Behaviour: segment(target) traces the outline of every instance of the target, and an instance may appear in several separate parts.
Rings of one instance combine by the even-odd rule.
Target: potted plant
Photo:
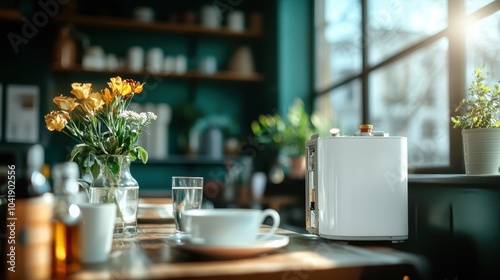
[[[259,116],[258,120],[254,120],[251,125],[252,131],[257,138],[258,142],[265,145],[271,146],[280,150],[287,158],[291,159],[290,177],[295,178],[303,178],[305,174],[305,143],[313,134],[317,133],[318,123],[314,124],[313,120],[305,110],[303,100],[296,99],[288,111],[284,118],[278,113]]]
[[[482,68],[477,68],[474,73],[474,79],[468,90],[467,97],[462,100],[454,111],[464,111],[462,115],[456,116],[451,118],[455,128],[462,128],[462,134],[466,174],[472,174],[477,175],[481,174],[486,175],[500,174],[500,128],[500,121],[498,117],[500,110],[500,94],[499,85],[495,84],[491,87],[485,84],[485,79],[488,73],[484,73]]]

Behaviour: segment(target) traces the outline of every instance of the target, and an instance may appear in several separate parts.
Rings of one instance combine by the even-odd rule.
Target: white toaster
[[[353,136],[337,136],[337,131],[331,130],[334,134],[329,137],[319,137],[315,134],[305,144],[307,149],[306,160],[307,171],[306,178],[306,229],[311,233],[327,239],[353,241],[376,240],[391,240],[396,242],[408,239],[408,180],[407,157],[407,138],[391,136],[383,132],[371,132],[371,125],[369,130],[362,130]]]

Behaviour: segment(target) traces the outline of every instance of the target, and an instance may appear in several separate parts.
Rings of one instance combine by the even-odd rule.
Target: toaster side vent
[[[317,194],[316,190],[317,178],[316,170],[317,164],[317,152],[316,154],[317,137],[311,137],[311,140],[306,142],[306,164],[307,168],[306,177],[306,207],[305,211],[306,213],[306,228],[310,233],[314,234],[318,234],[318,223],[316,215],[318,207],[317,202]]]

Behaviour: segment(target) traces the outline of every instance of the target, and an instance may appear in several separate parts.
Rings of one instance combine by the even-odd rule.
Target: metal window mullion
[[[367,0],[361,0],[361,29],[362,33],[361,40],[362,40],[361,44],[362,48],[362,71],[361,76],[362,90],[361,95],[362,93],[362,119],[363,123],[369,123],[369,95],[368,97],[369,91],[369,81],[368,77],[369,71],[368,63],[367,38],[367,26],[368,22],[367,15]]]
[[[448,3],[448,35],[449,43],[448,60],[449,81],[448,79],[449,93],[449,99],[450,117],[455,114],[454,109],[465,95],[465,89],[466,73],[465,75],[466,62],[465,20],[466,19],[465,10],[465,0],[449,0]],[[453,172],[463,173],[463,156],[461,132],[459,129],[454,129],[450,120],[449,124],[450,146],[450,167]]]

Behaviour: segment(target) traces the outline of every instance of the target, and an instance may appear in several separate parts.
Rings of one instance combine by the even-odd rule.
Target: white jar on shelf
[[[108,53],[106,56],[106,69],[110,71],[113,71],[119,69],[119,61],[116,55],[112,53]]]
[[[143,71],[144,67],[144,52],[143,48],[138,46],[135,46],[128,49],[127,58],[128,69],[131,71],[135,72],[139,72]]]
[[[229,30],[236,32],[241,32],[245,30],[245,16],[243,12],[238,10],[234,10],[229,13],[227,17],[227,25]]]
[[[200,73],[201,72],[207,74],[213,74],[217,72],[217,62],[215,57],[213,56],[206,56],[199,61],[199,65],[198,65]]]
[[[104,51],[101,46],[93,46],[87,48],[83,57],[82,61],[82,65],[84,69],[89,70],[104,70],[106,67],[106,60],[105,56]]]
[[[221,24],[221,19],[220,15],[222,14],[220,10],[214,5],[206,5],[201,8],[201,25],[207,28],[214,29],[220,28]]]
[[[163,65],[163,52],[161,48],[152,48],[150,49],[149,49],[146,55],[146,66],[147,70],[154,73],[158,73],[162,71]]]
[[[175,67],[175,72],[178,74],[183,74],[187,72],[187,60],[186,56],[182,55],[178,55],[176,56]]]
[[[163,72],[168,74],[169,73],[174,73],[176,70],[176,58],[173,56],[166,56],[164,60],[163,67]]]

